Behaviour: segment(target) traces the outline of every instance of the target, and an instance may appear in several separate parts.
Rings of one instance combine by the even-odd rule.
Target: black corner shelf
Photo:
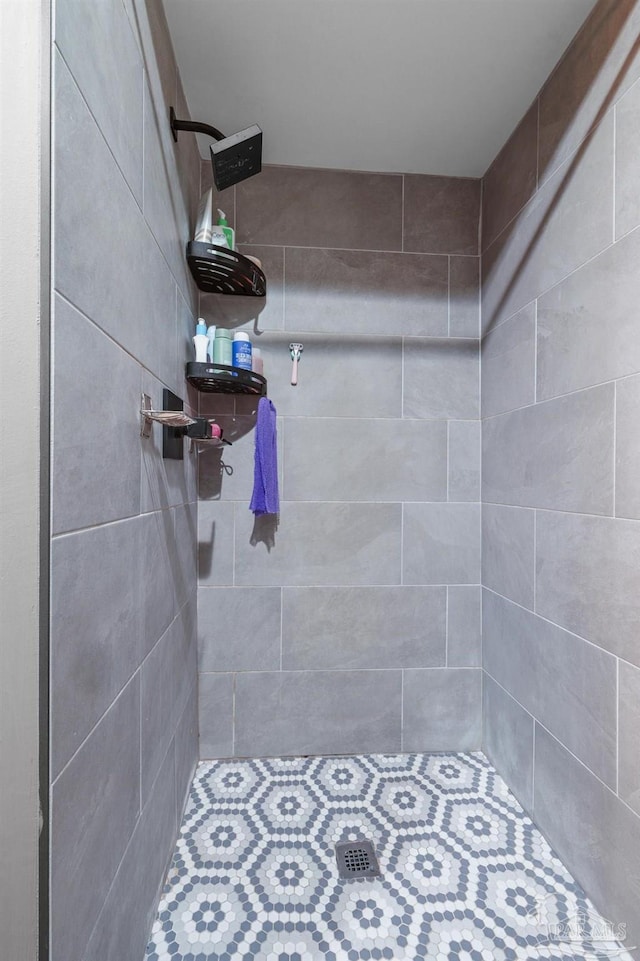
[[[200,290],[212,293],[261,297],[266,296],[266,279],[262,270],[251,260],[236,251],[210,244],[193,241],[187,244],[186,257],[192,275],[196,284]]]
[[[210,393],[239,394],[262,396],[266,396],[267,382],[262,375],[240,368],[214,363],[188,362],[186,366],[186,378],[199,392]]]

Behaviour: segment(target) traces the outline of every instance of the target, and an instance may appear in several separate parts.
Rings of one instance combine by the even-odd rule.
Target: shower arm
[[[210,125],[206,124],[183,120],[177,120],[174,108],[170,106],[170,124],[174,141],[177,142],[179,131],[187,131],[197,133],[203,133],[217,141],[225,140],[225,135],[221,133],[218,129]]]

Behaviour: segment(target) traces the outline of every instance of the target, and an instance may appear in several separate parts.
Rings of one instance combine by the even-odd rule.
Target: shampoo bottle
[[[244,332],[238,332],[234,334],[232,349],[233,366],[251,371],[252,369],[252,346],[248,335]]]
[[[196,358],[196,362],[205,363],[207,362],[207,355],[209,340],[207,336],[207,330],[206,325],[203,319],[199,318],[196,328],[196,332],[193,341],[195,346]]]
[[[215,335],[214,346],[214,363],[232,366],[232,338],[231,331],[225,328],[217,327]]]
[[[235,230],[229,226],[226,218],[226,214],[220,209],[218,207],[218,212],[219,218],[218,223],[218,227],[222,229],[226,239],[226,245],[231,250],[235,250]]]

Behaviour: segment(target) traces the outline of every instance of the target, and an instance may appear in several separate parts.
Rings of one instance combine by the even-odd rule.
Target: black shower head
[[[258,125],[253,125],[248,128],[215,143],[210,147],[213,177],[216,188],[220,191],[261,172],[262,139],[262,131]]]
[[[217,141],[210,149],[215,187],[220,191],[254,175],[261,171],[262,138],[261,128],[255,124],[229,137],[225,137],[221,132],[211,125],[176,119],[174,108],[170,107],[170,124],[174,140],[177,141],[179,130],[203,133]]]

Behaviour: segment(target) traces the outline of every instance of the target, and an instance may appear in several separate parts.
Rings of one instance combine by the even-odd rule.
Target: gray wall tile
[[[51,859],[51,954],[55,961],[80,961],[117,869],[134,829],[140,808],[139,777],[139,722],[140,700],[138,679],[134,678],[129,684],[52,787],[52,834],[55,844]]]
[[[526,607],[533,608],[535,565],[534,549],[535,541],[535,511],[487,504],[482,505],[482,582],[484,586]]]
[[[289,500],[328,501],[432,501],[445,500],[447,496],[447,425],[444,421],[332,418],[287,418],[285,424],[284,495]],[[476,454],[467,446],[466,451],[461,451],[456,462],[461,466],[457,475],[462,481],[464,453],[468,454],[472,468],[479,469],[479,448]],[[331,448],[331,458],[317,458],[319,438],[325,438]],[[411,469],[407,470],[404,463],[409,451],[411,455]]]
[[[534,718],[486,673],[483,678],[483,750],[526,810],[531,813],[533,806],[533,764],[534,742]]]
[[[198,593],[199,670],[203,672],[271,671],[280,669],[281,635],[281,588],[209,588],[201,587]]]
[[[53,531],[57,533],[136,514],[140,511],[139,409],[141,382],[140,366],[61,297],[55,296],[55,329],[53,429],[55,437],[52,471],[52,492]],[[88,363],[86,358],[100,358],[98,363]]]
[[[537,366],[538,398],[543,399],[640,371],[640,347],[635,317],[628,305],[637,303],[640,296],[640,280],[637,269],[640,252],[640,234],[636,231],[606,250],[541,298],[538,304],[538,361]]]
[[[140,539],[140,560],[139,565],[142,569],[140,577],[140,613],[142,636],[142,656],[149,652],[177,614],[180,604],[177,594],[174,571],[176,551],[175,532],[171,512],[167,510],[143,515],[140,519],[141,530]]]
[[[637,735],[640,728],[640,670],[620,660],[619,665],[619,773],[618,794],[636,813],[640,814],[640,740]]]
[[[640,621],[640,527],[632,521],[554,513],[539,512],[537,516],[537,613],[640,666],[640,654],[637,641],[637,626]]]
[[[109,892],[83,958],[87,961],[121,961],[125,958],[143,958],[149,933],[154,920],[161,886],[170,855],[165,846],[157,843],[159,838],[175,836],[177,829],[174,776],[174,752],[169,750],[159,773],[148,804],[144,808]]]
[[[121,3],[90,3],[64,0],[55,6],[55,41],[76,81],[138,203],[142,201],[143,85],[143,63],[124,9]],[[113,57],[113,51],[118,51],[118,57]]]
[[[205,759],[234,756],[234,751],[234,674],[222,674],[200,673],[199,678],[199,706],[200,758]]]
[[[447,605],[447,656],[446,667],[481,667],[481,587],[477,586],[449,586]]]
[[[187,799],[199,754],[198,692],[198,684],[196,676],[192,689],[186,699],[186,705],[175,732],[175,770],[176,808],[178,815],[178,823],[180,823]]]
[[[141,616],[141,544],[142,526],[138,518],[54,539],[52,546],[51,625],[52,770],[55,775],[78,747],[139,665],[142,657]]]
[[[615,504],[617,516],[640,519],[640,486],[638,482],[640,467],[640,436],[638,430],[638,418],[640,411],[640,375],[620,381],[616,385],[616,427]]]
[[[446,337],[448,329],[448,261],[446,256],[409,255],[400,253],[345,250],[288,248],[286,252],[286,328],[298,331],[350,332],[368,334],[407,334]],[[336,237],[334,246],[342,246]]]
[[[270,396],[279,415],[318,417],[361,417],[364,413],[369,417],[400,418],[402,399],[402,343],[400,337],[371,337],[345,333],[340,336],[292,332],[285,334],[266,332],[260,341]],[[289,347],[290,342],[303,342],[304,350],[300,363],[298,385],[294,390],[290,384],[292,366]],[[237,413],[246,413],[239,400],[235,402]]]
[[[524,409],[494,416],[483,423],[483,501],[521,506],[610,514],[613,510],[613,422],[614,390],[612,385],[605,385]]]
[[[445,666],[446,591],[444,587],[419,588],[397,587],[316,587],[284,589],[283,596],[283,669],[296,671],[321,669],[334,670]]]
[[[181,505],[173,508],[174,524],[174,548],[171,554],[171,559],[177,604],[179,608],[192,596],[195,589],[198,574],[197,565],[198,559],[196,541],[198,535],[198,518],[197,503]]]
[[[552,737],[536,725],[534,813],[538,825],[574,877],[586,890],[600,912],[615,923],[626,923],[628,945],[638,945],[640,938],[640,883],[636,866],[640,863],[640,819]]]
[[[55,288],[134,356],[143,358],[152,353],[146,364],[153,372],[158,365],[161,344],[166,336],[167,304],[175,306],[175,283],[131,193],[102,136],[59,56],[55,61],[56,132],[54,154],[56,184],[54,218],[55,231],[54,272]],[[101,225],[100,243],[96,243],[96,223]],[[135,251],[135,256],[123,256],[123,251]]]
[[[483,667],[488,673],[602,780],[616,788],[616,664],[613,656],[486,590],[483,599]]]
[[[271,756],[275,754],[343,754],[399,751],[400,747],[401,671],[350,671],[316,672],[252,673],[236,675],[236,736],[235,751],[238,756]]]
[[[280,521],[275,533],[272,515],[256,518],[242,505],[236,509],[235,583],[239,585],[303,586],[317,584],[397,584],[400,579],[401,506],[397,504],[346,504],[281,502]]]
[[[534,403],[536,387],[536,358],[535,305],[531,304],[524,308],[507,321],[489,331],[483,340],[481,353],[482,365],[482,416],[486,417],[518,408]]]
[[[616,106],[615,199],[616,206],[615,215],[616,237],[620,237],[640,224],[640,198],[638,192],[636,159],[640,148],[640,82],[636,82]]]
[[[198,503],[198,583],[202,586],[220,586],[233,584],[234,572],[234,503],[205,500]]]
[[[613,230],[613,123],[609,113],[573,161],[558,170],[538,191],[512,224],[487,248],[482,261],[483,283],[483,327],[487,329],[506,319],[590,259],[610,244]]]
[[[196,671],[197,648],[195,624],[195,617],[186,610],[176,618],[144,662],[141,669],[141,780],[142,802],[146,803],[186,705],[186,700],[193,690],[192,680]],[[191,669],[184,670],[185,665]]]
[[[462,751],[479,750],[481,742],[481,681],[482,673],[479,669],[451,668],[452,669],[408,670],[403,672],[403,730],[402,750],[407,751]]]
[[[476,504],[406,504],[403,513],[403,583],[408,584],[476,584],[480,582],[480,507]]]
[[[238,243],[382,250],[402,250],[402,177],[397,175],[289,167],[268,166],[263,168],[261,176],[242,182],[236,189]]]
[[[196,452],[191,450],[187,441],[184,442],[184,460],[163,459],[162,425],[154,422],[150,437],[145,439],[136,438],[136,447],[141,459],[141,511],[145,512],[178,506],[186,502],[195,502],[197,496],[196,473],[198,461]],[[143,370],[142,381],[142,390],[150,397],[153,409],[162,409],[163,384],[147,372]]]
[[[478,338],[480,330],[480,261],[479,257],[463,256],[450,256],[449,262],[450,299],[449,304],[449,336],[454,337]]]
[[[478,255],[480,200],[480,180],[408,174],[404,176],[404,250],[417,252]]]
[[[604,105],[609,105],[620,97],[637,76],[640,65],[637,58],[628,62],[626,58],[633,50],[637,39],[640,16],[633,0],[621,0],[614,3],[598,3],[541,91],[539,121],[539,161],[540,179],[545,178],[575,151],[600,115]]]
[[[473,340],[436,340],[413,338],[406,338],[404,349],[404,396],[403,411],[405,417],[474,419],[479,416],[479,357],[478,342]]]
[[[448,501],[476,502],[480,500],[481,436],[481,421],[450,421],[448,425]]]
[[[483,178],[482,205],[482,248],[486,248],[531,198],[537,186],[537,145],[538,103],[536,99],[494,160]]]

